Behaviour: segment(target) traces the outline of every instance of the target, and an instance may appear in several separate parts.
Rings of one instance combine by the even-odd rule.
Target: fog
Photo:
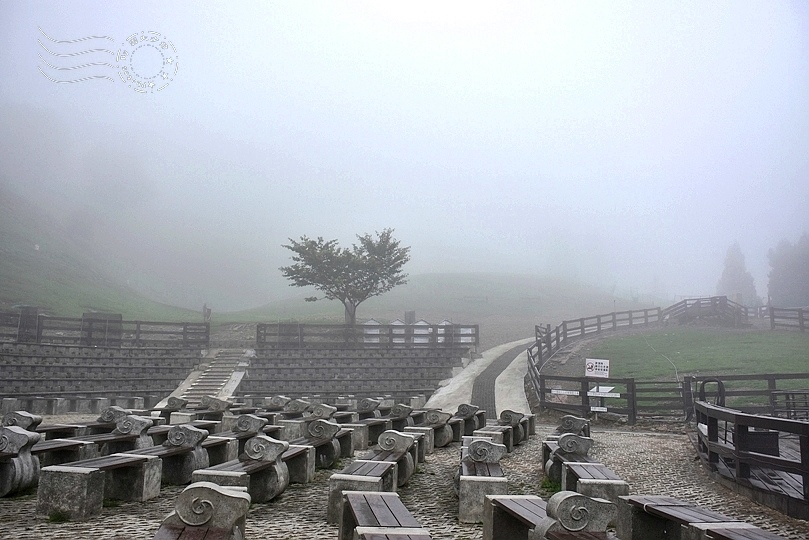
[[[357,234],[390,228],[411,250],[410,274],[445,272],[510,272],[561,276],[619,291],[638,291],[670,298],[714,293],[728,246],[738,240],[760,295],[766,296],[768,253],[782,239],[796,240],[809,226],[809,8],[806,2],[604,2],[600,3],[476,2],[43,2],[0,0],[0,183],[40,204],[70,230],[118,259],[121,273],[132,285],[195,309],[205,300],[220,310],[253,307],[292,293],[277,269],[290,261],[281,244],[305,234],[352,242]],[[152,86],[137,93],[119,74],[128,61],[102,51],[126,49],[127,36],[153,36],[170,48],[130,49],[129,68]]]

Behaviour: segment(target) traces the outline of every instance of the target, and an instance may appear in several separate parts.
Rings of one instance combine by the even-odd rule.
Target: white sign
[[[551,389],[551,394],[562,395],[567,395],[576,396],[580,395],[579,391],[573,390]]]
[[[609,369],[610,361],[607,359],[593,359],[587,358],[585,364],[585,377],[609,378]]]
[[[590,407],[591,412],[608,412],[608,411],[607,407],[593,406]]]
[[[606,392],[590,391],[586,394],[591,397],[616,398],[621,398],[621,393]]]

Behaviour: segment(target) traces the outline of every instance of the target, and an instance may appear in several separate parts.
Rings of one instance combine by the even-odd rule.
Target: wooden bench
[[[39,459],[40,467],[60,464],[87,459],[94,457],[98,457],[98,448],[96,444],[88,441],[83,441],[72,439],[53,439],[41,440],[33,445],[30,452]]]
[[[558,434],[571,433],[585,437],[590,437],[590,423],[588,419],[574,416],[572,415],[566,415],[562,417],[560,425],[555,429]]]
[[[273,499],[285,490],[290,481],[288,467],[281,457],[289,448],[289,442],[281,441],[262,435],[257,435],[247,441],[244,447],[244,452],[237,459],[207,468],[194,471],[192,475],[192,482],[206,481],[225,486],[235,486],[246,487],[249,494],[254,502],[266,502]]]
[[[639,540],[651,538],[681,538],[687,540],[704,538],[706,530],[710,528],[716,530],[753,528],[755,527],[742,521],[673,497],[644,495],[619,496],[619,517],[615,533],[623,540]]]
[[[618,496],[629,495],[629,485],[613,471],[601,463],[581,462],[569,462],[565,461],[562,466],[561,489],[580,493],[587,496],[606,499],[618,503]]]
[[[545,475],[553,482],[561,485],[562,477],[562,466],[563,462],[594,463],[596,462],[587,456],[592,445],[592,439],[569,433],[560,436],[556,439],[545,440],[542,444],[542,462]]]
[[[327,511],[327,522],[332,523],[340,523],[343,506],[342,495],[344,491],[370,491],[391,492],[396,491],[398,482],[397,477],[397,465],[393,462],[361,460],[356,460],[337,473],[333,474],[329,480],[329,493]]]
[[[510,425],[499,425],[491,424],[476,430],[472,433],[473,436],[484,437],[491,437],[494,442],[505,446],[508,453],[513,451],[515,437],[513,427]]]
[[[377,447],[364,456],[363,459],[373,461],[386,461],[396,463],[397,467],[397,482],[398,488],[406,485],[413,473],[418,459],[418,444],[416,438],[411,434],[402,433],[393,430],[389,430],[382,433],[377,440]]]
[[[166,441],[169,431],[172,429],[173,425],[164,424],[147,429],[147,434],[152,437],[153,443],[155,445],[159,445]],[[205,420],[197,420],[183,424],[175,424],[178,425],[187,425],[207,431],[209,434],[213,434],[220,429],[218,429],[221,424],[219,421]]]
[[[368,540],[394,539],[399,540],[430,540],[431,536],[419,523],[401,501],[397,493],[383,492],[350,491],[343,493],[342,500],[343,509],[338,536],[338,540],[350,540],[357,538]]]
[[[125,452],[130,454],[159,457],[162,462],[161,484],[166,485],[183,485],[191,482],[193,472],[198,469],[207,468],[209,464],[208,452],[200,444],[209,436],[207,431],[187,425],[181,424],[171,428],[166,441],[161,445]]]
[[[782,536],[766,531],[754,526],[747,528],[734,528],[708,527],[706,531],[706,538],[710,540],[783,540]]]
[[[45,467],[41,469],[37,497],[37,514],[47,516],[58,512],[74,520],[85,520],[100,512],[105,498],[129,501],[144,501],[157,497],[160,492],[162,463],[159,457],[118,453],[65,464]]]
[[[483,519],[483,540],[517,540],[528,539],[529,533],[533,529],[546,518],[546,509],[547,503],[539,497],[532,495],[486,495],[484,500]]]
[[[487,496],[485,501],[483,540],[504,540],[538,538],[561,540],[607,540],[607,527],[616,520],[617,512],[616,505],[603,499],[591,498],[569,491],[560,491],[551,496],[547,503],[535,496],[515,496],[503,495]],[[658,537],[650,537],[646,540],[651,540]]]
[[[464,523],[482,523],[484,516],[484,503],[486,495],[503,495],[508,493],[508,480],[505,476],[499,463],[500,459],[507,453],[506,446],[483,439],[475,439],[470,442],[468,446],[463,449],[455,484],[456,491],[459,499],[459,522]]]
[[[497,422],[500,425],[508,425],[512,427],[513,431],[513,445],[518,445],[525,441],[529,437],[531,428],[530,425],[530,418],[534,415],[528,415],[507,409],[502,411]]]
[[[223,487],[207,482],[198,482],[187,487],[178,496],[175,503],[175,510],[164,519],[153,540],[231,540],[235,538],[244,538],[245,521],[251,502],[250,496],[243,488]],[[198,501],[205,501],[207,504],[200,505]]]
[[[486,421],[485,410],[480,409],[478,406],[470,404],[460,404],[453,418],[458,418],[463,420],[463,429],[461,435],[472,436],[474,431],[486,425]]]

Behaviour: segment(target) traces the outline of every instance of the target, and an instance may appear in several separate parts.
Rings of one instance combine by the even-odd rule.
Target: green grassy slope
[[[125,319],[197,320],[201,315],[191,311],[162,304],[148,299],[113,281],[101,269],[104,265],[86,244],[65,230],[59,221],[50,217],[23,198],[0,188],[0,309],[7,310],[16,305],[35,305],[51,315],[78,317],[84,312],[92,310],[122,313]]]

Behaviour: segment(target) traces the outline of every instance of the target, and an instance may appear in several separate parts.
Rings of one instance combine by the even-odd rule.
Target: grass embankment
[[[610,376],[618,378],[630,377],[640,381],[675,381],[675,370],[680,381],[686,375],[717,377],[723,381],[729,394],[726,404],[732,408],[755,404],[762,405],[768,401],[768,385],[765,379],[737,381],[727,381],[726,376],[809,372],[809,335],[798,332],[759,330],[739,330],[716,328],[675,327],[653,332],[613,337],[597,344],[587,353],[588,357],[610,359]],[[809,389],[809,379],[777,380],[777,390]]]
[[[768,373],[793,373],[809,371],[809,335],[796,332],[757,330],[742,331],[717,328],[703,328],[682,327],[666,329],[658,332],[613,337],[595,345],[588,355],[592,357],[611,359],[611,377],[632,377],[643,380],[670,379],[674,376],[674,365],[681,377],[685,375],[734,375]]]

